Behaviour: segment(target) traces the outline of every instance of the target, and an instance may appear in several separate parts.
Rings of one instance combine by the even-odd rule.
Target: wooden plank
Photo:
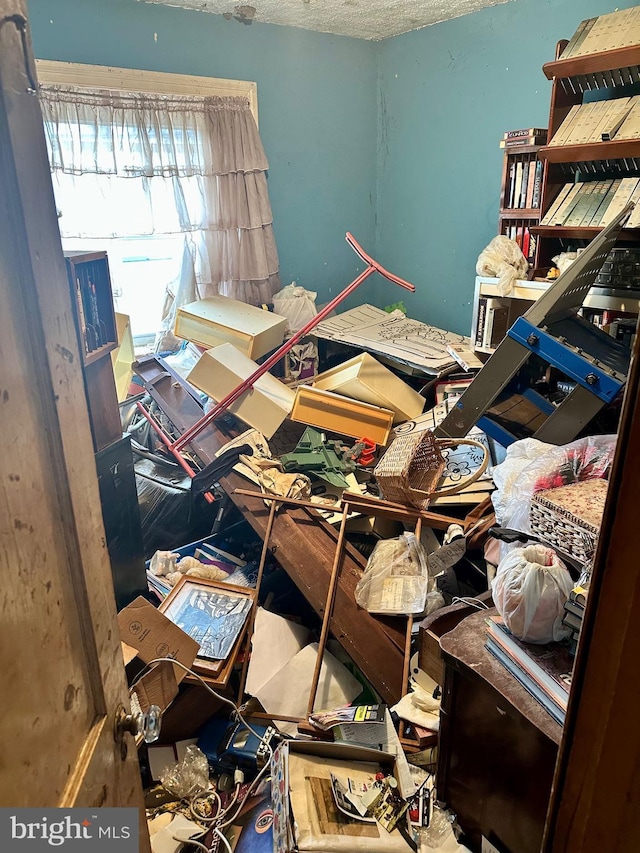
[[[347,544],[344,549],[344,557],[329,630],[386,702],[395,702],[400,698],[403,660],[405,620],[373,617],[356,604],[354,594],[356,584],[362,573],[362,556]],[[312,607],[319,615],[323,615],[337,535],[336,531],[318,517],[314,509],[292,508],[275,516],[271,538],[276,558]],[[270,511],[261,500],[234,494],[234,488],[245,481],[237,474],[232,474],[221,482],[223,488],[242,512],[259,536],[264,536]]]

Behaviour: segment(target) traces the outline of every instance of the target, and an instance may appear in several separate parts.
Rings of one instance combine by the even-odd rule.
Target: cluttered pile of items
[[[451,831],[456,818],[437,802],[434,780],[443,662],[437,644],[431,658],[417,638],[439,613],[458,621],[474,609],[486,609],[486,650],[562,723],[570,682],[570,664],[556,680],[547,662],[558,643],[571,662],[582,616],[616,437],[594,436],[559,448],[529,437],[500,444],[486,416],[496,395],[481,403],[483,370],[464,338],[407,318],[397,306],[386,312],[367,304],[335,315],[337,304],[375,271],[408,290],[412,287],[379,266],[347,235],[367,269],[335,300],[318,313],[314,294],[292,285],[275,296],[273,312],[217,296],[179,308],[174,333],[186,341],[177,352],[140,360],[132,368],[143,390],[123,407],[141,456],[179,467],[189,481],[189,511],[209,519],[208,534],[190,542],[168,523],[176,504],[161,477],[145,481],[148,599],[139,598],[120,611],[119,622],[144,761],[152,847],[158,853],[189,843],[207,850],[378,850],[382,853],[424,848],[460,849]]]

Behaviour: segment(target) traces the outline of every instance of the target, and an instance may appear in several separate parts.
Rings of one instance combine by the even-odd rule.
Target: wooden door
[[[0,719],[0,806],[89,806],[142,805],[142,793],[135,746],[131,735],[124,735],[129,751],[125,759],[114,739],[114,719],[119,702],[128,707],[128,696],[116,621],[115,600],[103,530],[94,459],[79,356],[58,229],[38,99],[33,90],[33,67],[24,0],[0,0],[0,560],[2,567],[0,601],[0,659],[4,694]]]

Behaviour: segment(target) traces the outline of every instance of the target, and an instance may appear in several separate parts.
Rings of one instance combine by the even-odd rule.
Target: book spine
[[[83,343],[84,351],[88,354],[88,349],[86,331],[86,324],[80,280],[77,276],[75,280],[76,284],[75,293],[77,305],[80,332]]]
[[[485,322],[487,306],[487,298],[481,296],[478,301],[477,319],[475,339],[475,347],[479,349],[483,344]]]
[[[535,164],[535,174],[533,188],[533,193],[531,203],[531,207],[538,210],[540,206],[542,181],[543,165],[542,161],[538,160]]]
[[[532,208],[533,195],[536,167],[536,161],[533,159],[529,162],[528,169],[527,191],[524,206],[527,210]]]
[[[503,134],[503,139],[508,140],[523,137],[533,137],[543,135],[547,133],[547,128],[527,128],[516,130],[508,131]]]
[[[516,165],[515,161],[511,161],[509,168],[509,173],[508,184],[505,201],[505,207],[509,208],[513,208],[513,203],[515,188],[515,183]]]
[[[541,146],[546,144],[547,136],[524,137],[507,140],[501,140],[499,146],[501,149],[508,150],[524,146]]]

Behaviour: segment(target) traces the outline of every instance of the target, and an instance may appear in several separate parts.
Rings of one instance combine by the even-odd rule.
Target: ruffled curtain
[[[278,263],[266,177],[268,163],[247,99],[235,97],[210,97],[204,98],[90,91],[79,88],[43,85],[39,90],[62,237],[106,238],[184,233],[187,252],[183,260],[181,278],[194,279],[197,297],[221,294],[253,304],[268,302],[279,287]],[[194,290],[178,281],[170,296],[164,325],[169,329],[179,295]]]

